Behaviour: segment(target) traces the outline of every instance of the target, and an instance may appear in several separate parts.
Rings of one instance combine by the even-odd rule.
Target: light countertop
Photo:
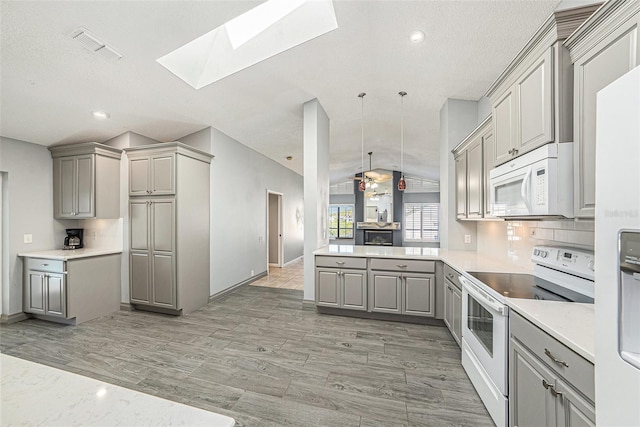
[[[21,252],[17,256],[34,258],[58,260],[66,261],[75,259],[99,256],[122,253],[122,249],[116,248],[81,248],[83,249],[69,250],[53,250],[29,252]]]
[[[435,248],[380,246],[334,245],[329,245],[315,251],[314,255],[342,256],[407,259],[441,260],[460,272],[470,271],[521,273],[533,273],[533,263],[528,263],[526,267],[505,256],[501,257],[490,256],[470,251],[452,251]]]
[[[104,426],[159,426],[163,425],[232,427],[236,424],[232,418],[138,392],[43,365],[2,354],[0,358],[1,380],[2,387],[0,425],[46,425],[69,426],[85,425]]]
[[[528,320],[567,346],[590,362],[595,364],[595,309],[594,304],[589,304],[553,301],[505,298],[507,305]]]

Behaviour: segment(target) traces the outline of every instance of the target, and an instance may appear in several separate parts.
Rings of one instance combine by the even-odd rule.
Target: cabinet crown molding
[[[534,53],[539,53],[553,45],[555,42],[564,40],[571,34],[600,7],[600,3],[597,4],[553,12],[547,19],[538,29],[520,52],[516,56],[510,64],[490,86],[485,93],[486,96],[491,98],[503,85],[529,58],[534,57]]]
[[[487,128],[488,128],[492,121],[492,116],[490,115],[485,119],[466,137],[451,151],[455,157],[456,156],[466,149],[473,139],[479,135],[485,132]]]
[[[129,158],[133,158],[139,156],[148,156],[149,154],[166,153],[174,153],[183,155],[209,164],[214,157],[212,154],[199,150],[176,140],[175,142],[160,143],[134,147],[125,148],[124,150]]]
[[[569,51],[572,62],[575,62],[624,23],[636,15],[640,12],[640,1],[634,0],[611,0],[605,3],[586,20],[565,40],[564,45]]]
[[[48,148],[53,158],[90,154],[96,154],[117,159],[120,160],[122,154],[122,150],[95,142],[86,142],[84,143],[80,143],[59,145],[49,146]]]

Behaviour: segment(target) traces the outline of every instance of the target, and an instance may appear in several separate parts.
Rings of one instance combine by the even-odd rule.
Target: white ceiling
[[[438,179],[439,110],[447,98],[477,100],[558,4],[559,0],[471,1],[334,1],[339,28],[196,91],[157,63],[156,59],[261,3],[256,1],[109,1],[37,2],[2,1],[0,43],[0,135],[45,145],[86,141],[104,141],[129,130],[162,141],[170,141],[208,126],[214,127],[302,175],[302,103],[317,97],[331,119],[331,177],[333,183],[360,170],[360,92],[365,92],[365,151],[373,151],[373,168],[399,169],[400,90],[409,92],[405,99],[405,170],[408,174]],[[82,48],[67,36],[81,25],[125,56],[113,63]],[[418,45],[408,42],[409,32],[418,28],[426,33],[426,41]],[[92,110],[106,110],[112,119],[98,122],[89,115]]]

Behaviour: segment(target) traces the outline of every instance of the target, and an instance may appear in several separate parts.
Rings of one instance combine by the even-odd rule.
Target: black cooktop
[[[558,301],[579,302],[593,302],[593,299],[529,274],[494,273],[490,272],[470,272],[468,273],[501,295],[512,298],[534,299]]]

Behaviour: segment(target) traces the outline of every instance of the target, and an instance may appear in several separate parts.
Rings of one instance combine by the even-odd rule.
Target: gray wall
[[[354,210],[355,208],[355,194],[337,194],[331,195],[330,193],[329,200],[329,204],[349,204],[354,205]],[[355,245],[355,238],[353,239],[340,239],[330,240],[330,244],[351,245]],[[355,235],[355,217],[354,219],[354,237]],[[355,211],[354,212],[354,218],[355,216]]]
[[[476,223],[472,221],[456,221],[455,216],[455,164],[451,150],[458,144],[478,125],[478,102],[453,99],[448,99],[440,110],[440,196],[441,200],[440,211],[440,248],[454,250],[476,250]],[[471,244],[464,244],[464,234],[472,235]]]
[[[305,213],[304,234],[304,301],[315,301],[315,261],[313,255],[315,250],[328,244],[328,222],[327,218],[329,199],[329,166],[330,124],[328,116],[320,103],[316,98],[303,104],[303,136],[304,168],[305,175],[304,182],[304,209]]]
[[[267,214],[267,190],[282,193],[284,256],[285,263],[300,257],[303,252],[303,180],[301,176],[217,130],[211,127],[179,139],[179,141],[215,155],[211,165],[211,273],[210,294],[214,295],[253,277],[267,270],[267,244],[266,240]]]
[[[3,195],[6,203],[2,208],[8,222],[8,231],[3,234],[3,245],[8,253],[8,282],[2,280],[2,314],[6,316],[22,312],[22,260],[16,255],[20,252],[44,250],[61,247],[65,235],[64,228],[74,224],[60,222],[53,219],[53,163],[50,153],[46,147],[21,141],[0,137],[0,171],[4,172],[3,183]],[[34,243],[28,244],[23,243],[23,234],[32,234]]]

